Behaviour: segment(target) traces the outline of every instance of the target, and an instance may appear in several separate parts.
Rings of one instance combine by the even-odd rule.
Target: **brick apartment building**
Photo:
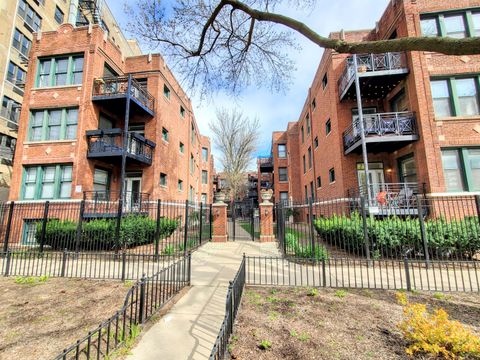
[[[270,173],[274,179],[275,199],[303,201],[307,198],[343,197],[355,190],[369,196],[372,203],[385,201],[382,197],[394,193],[412,196],[418,193],[441,195],[469,193],[480,191],[480,56],[450,56],[429,52],[358,54],[358,71],[364,118],[364,129],[369,168],[370,192],[366,192],[355,85],[355,71],[352,56],[325,50],[298,121],[290,124],[285,132],[273,132],[271,167],[262,167],[259,160],[259,173]],[[330,34],[331,38],[340,38],[350,41],[363,41],[418,36],[446,36],[458,38],[480,35],[480,1],[392,0],[374,29],[366,31],[343,31]]]
[[[0,201],[5,201],[8,197],[11,180],[14,153],[21,107],[24,93],[30,53],[35,33],[56,30],[62,23],[69,23],[75,26],[84,26],[90,24],[99,24],[108,32],[108,36],[122,51],[125,56],[141,55],[141,50],[135,40],[127,40],[124,36],[115,19],[104,0],[9,0],[0,2],[0,20],[2,24],[2,30],[0,34],[0,98],[2,102],[0,110]]]
[[[24,100],[19,123],[18,139],[9,200],[55,200],[113,197],[119,192],[122,176],[122,157],[125,153],[125,190],[132,202],[140,198],[212,202],[213,164],[209,139],[199,132],[190,101],[168,68],[160,55],[126,56],[108,36],[107,32],[98,25],[74,28],[71,24],[63,24],[56,30],[37,34],[32,43],[26,80]]]

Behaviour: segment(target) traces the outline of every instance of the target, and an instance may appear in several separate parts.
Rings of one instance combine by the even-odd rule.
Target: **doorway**
[[[384,189],[385,180],[383,163],[380,162],[368,163],[369,168],[368,172],[369,186],[368,193],[366,187],[365,170],[364,163],[357,163],[357,175],[360,192],[363,196],[369,195],[369,199],[375,199],[378,193]]]
[[[125,193],[124,198],[124,211],[132,211],[140,208],[141,202],[141,190],[142,178],[141,174],[137,173],[127,173],[124,184]]]

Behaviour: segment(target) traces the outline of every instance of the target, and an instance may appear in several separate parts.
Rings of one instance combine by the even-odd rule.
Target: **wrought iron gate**
[[[249,201],[239,201],[231,202],[228,207],[227,217],[228,237],[230,241],[247,241],[249,240],[254,241],[260,237],[260,227],[259,212],[258,208],[253,201],[247,200]]]

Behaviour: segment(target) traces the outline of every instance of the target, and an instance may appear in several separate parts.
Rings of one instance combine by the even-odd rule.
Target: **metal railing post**
[[[80,204],[80,207],[79,218],[76,231],[75,247],[75,251],[78,255],[79,249],[79,245],[82,234],[83,221],[85,208],[85,200],[82,200]]]
[[[4,276],[7,277],[9,276],[10,268],[11,258],[11,254],[10,250],[7,250],[6,255],[6,264]]]
[[[326,287],[326,262],[325,258],[322,258],[322,287]]]
[[[368,231],[366,208],[365,197],[361,195],[360,198],[361,213],[362,215],[363,233],[364,243],[367,260],[370,260],[371,255],[370,252],[369,236]]]
[[[426,264],[427,268],[429,265],[430,255],[429,257],[428,241],[425,226],[423,215],[423,207],[421,201],[421,197],[418,195],[416,196],[418,215],[420,227],[420,231],[423,247]]]
[[[161,222],[161,218],[160,220],[161,214],[161,201],[159,198],[157,201],[157,207],[156,222],[155,241],[155,260],[158,261],[159,253],[160,230]]]
[[[408,258],[406,255],[404,258],[404,263],[405,275],[406,281],[407,291],[411,291],[412,289],[411,285],[410,272],[409,267]]]
[[[143,275],[140,282],[140,290],[139,309],[139,323],[142,324],[143,324],[144,319],[145,303],[145,284],[147,280],[145,274],[143,274]]]
[[[315,259],[315,253],[316,255],[315,248],[315,239],[314,230],[313,211],[313,197],[310,197],[308,206],[309,204],[310,229],[310,236],[312,255],[312,259]]]
[[[209,236],[210,240],[212,239],[213,235],[213,206],[214,205],[210,204],[209,209],[209,225],[210,229]]]
[[[200,220],[199,227],[199,240],[201,246],[202,244],[202,235],[203,228],[202,230],[203,220],[203,202],[200,202],[200,213],[199,222]]]
[[[11,231],[11,227],[13,218],[14,205],[15,205],[14,201],[11,201],[10,203],[8,215],[6,230],[3,247],[3,252],[7,253],[8,251],[9,240]]]
[[[188,220],[189,214],[189,202],[190,201],[186,200],[185,205],[185,217],[184,236],[184,256],[187,256],[187,252],[188,234],[188,224],[189,218]]]
[[[475,200],[477,216],[479,223],[480,225],[480,195],[475,195]]]
[[[67,249],[65,248],[62,255],[62,264],[61,273],[61,277],[65,277],[66,269],[67,253]]]
[[[44,208],[44,212],[43,216],[41,233],[40,238],[40,252],[43,252],[44,247],[44,243],[48,218],[49,206],[49,201],[46,201],[45,204]]]

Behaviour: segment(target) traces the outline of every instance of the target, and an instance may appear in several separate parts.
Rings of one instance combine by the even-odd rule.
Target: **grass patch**
[[[347,293],[347,291],[342,289],[343,290],[337,290],[335,291],[334,296],[335,296],[341,299],[346,297]]]
[[[46,276],[41,276],[39,277],[17,277],[15,278],[15,282],[16,284],[33,285],[39,285],[45,283],[48,279],[50,277]]]

